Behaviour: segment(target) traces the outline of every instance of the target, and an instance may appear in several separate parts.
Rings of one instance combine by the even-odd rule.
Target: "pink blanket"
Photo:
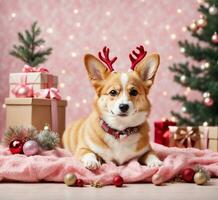
[[[112,184],[112,180],[115,175],[121,175],[126,183],[141,182],[151,182],[153,174],[158,174],[160,178],[152,181],[156,184],[168,181],[177,175],[183,168],[194,167],[197,165],[201,165],[210,172],[212,176],[218,176],[218,153],[212,152],[208,150],[200,150],[191,148],[185,149],[181,149],[173,147],[169,148],[164,146],[152,143],[152,147],[163,161],[163,166],[159,167],[150,168],[141,165],[136,161],[132,161],[123,166],[117,166],[112,163],[108,164],[103,164],[99,170],[91,171],[83,167],[81,163],[74,158],[68,151],[59,148],[51,151],[43,152],[39,155],[28,157],[24,155],[11,155],[8,149],[0,148],[0,180],[13,180],[27,182],[37,182],[42,181],[63,182],[63,178],[66,173],[71,172],[75,173],[77,177],[83,179],[87,184],[95,181],[99,181],[104,185]]]

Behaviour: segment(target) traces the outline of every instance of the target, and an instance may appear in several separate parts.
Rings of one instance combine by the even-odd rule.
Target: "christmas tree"
[[[211,126],[218,125],[218,33],[218,0],[208,0],[201,3],[198,10],[201,14],[200,18],[191,24],[187,29],[196,40],[196,42],[183,41],[179,41],[180,51],[190,60],[184,63],[176,63],[168,68],[174,73],[174,80],[176,82],[190,91],[199,91],[202,96],[199,100],[190,100],[187,94],[177,94],[172,97],[173,100],[178,101],[182,104],[181,112],[177,111],[171,111],[172,115],[177,118],[178,124],[183,125],[211,125]]]
[[[20,59],[27,64],[32,67],[34,67],[40,64],[45,62],[47,60],[47,56],[51,54],[52,50],[52,48],[41,49],[42,45],[44,45],[45,41],[44,39],[40,38],[39,38],[41,31],[39,27],[37,26],[37,22],[34,22],[31,26],[31,30],[26,30],[22,33],[19,32],[18,34],[18,38],[20,43],[19,45],[13,45],[13,49],[14,50],[10,51],[10,55],[14,56],[19,59]]]

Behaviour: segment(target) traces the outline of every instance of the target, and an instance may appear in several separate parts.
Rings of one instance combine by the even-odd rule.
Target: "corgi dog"
[[[119,166],[131,160],[136,159],[149,167],[156,167],[162,165],[162,161],[158,158],[152,149],[149,142],[149,128],[147,120],[151,107],[148,97],[149,91],[154,81],[154,78],[158,68],[160,60],[159,55],[155,53],[147,56],[143,46],[137,47],[138,52],[134,51],[129,55],[131,62],[131,70],[125,73],[115,72],[112,65],[117,58],[109,59],[109,49],[105,47],[103,53],[99,52],[99,59],[94,56],[89,54],[84,56],[84,61],[88,76],[96,92],[92,113],[87,117],[72,124],[65,130],[62,140],[64,147],[69,150],[83,163],[85,167],[91,170],[95,170],[100,167],[102,163],[114,162]]]

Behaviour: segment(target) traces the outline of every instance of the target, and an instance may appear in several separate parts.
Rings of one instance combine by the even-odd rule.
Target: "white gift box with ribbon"
[[[26,92],[22,90],[28,89],[28,87],[31,87],[35,94],[41,92],[42,89],[51,88],[57,88],[58,84],[58,77],[54,75],[48,73],[48,70],[45,68],[33,68],[29,66],[25,65],[21,73],[11,73],[9,76],[9,86],[10,84],[9,92],[9,96],[12,97],[17,97],[16,94],[20,92]]]

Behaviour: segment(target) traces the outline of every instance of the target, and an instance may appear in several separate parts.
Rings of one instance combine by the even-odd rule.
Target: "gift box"
[[[61,138],[65,128],[65,109],[67,104],[66,100],[47,99],[33,98],[7,98],[5,99],[6,109],[6,127],[13,126],[22,126],[20,125],[27,126],[31,125],[33,126],[37,129],[42,131],[45,125],[45,124],[49,124],[52,130],[58,132]]]
[[[13,91],[14,91],[15,88],[21,84],[28,85],[32,87],[34,93],[41,92],[42,89],[51,88],[57,88],[58,84],[58,77],[54,75],[44,72],[27,72],[29,73],[23,72],[25,73],[11,73],[9,76],[9,83],[10,87],[9,95],[10,97],[14,97],[16,96]]]
[[[173,126],[169,126],[170,138],[169,146],[172,147],[187,148],[189,147],[201,149],[205,149],[206,147],[206,135],[203,134],[205,133],[201,131],[199,127],[183,127]]]
[[[167,120],[163,121],[158,121],[154,123],[154,131],[155,129],[154,139],[155,143],[161,144],[167,146],[169,146],[169,142],[170,136],[168,130],[169,130],[169,126],[175,126],[176,124],[175,122]]]
[[[206,126],[201,126],[198,128],[200,128],[206,137],[207,139],[207,145],[206,143],[207,149],[209,149],[213,151],[218,152],[218,126],[210,126],[204,127]]]

